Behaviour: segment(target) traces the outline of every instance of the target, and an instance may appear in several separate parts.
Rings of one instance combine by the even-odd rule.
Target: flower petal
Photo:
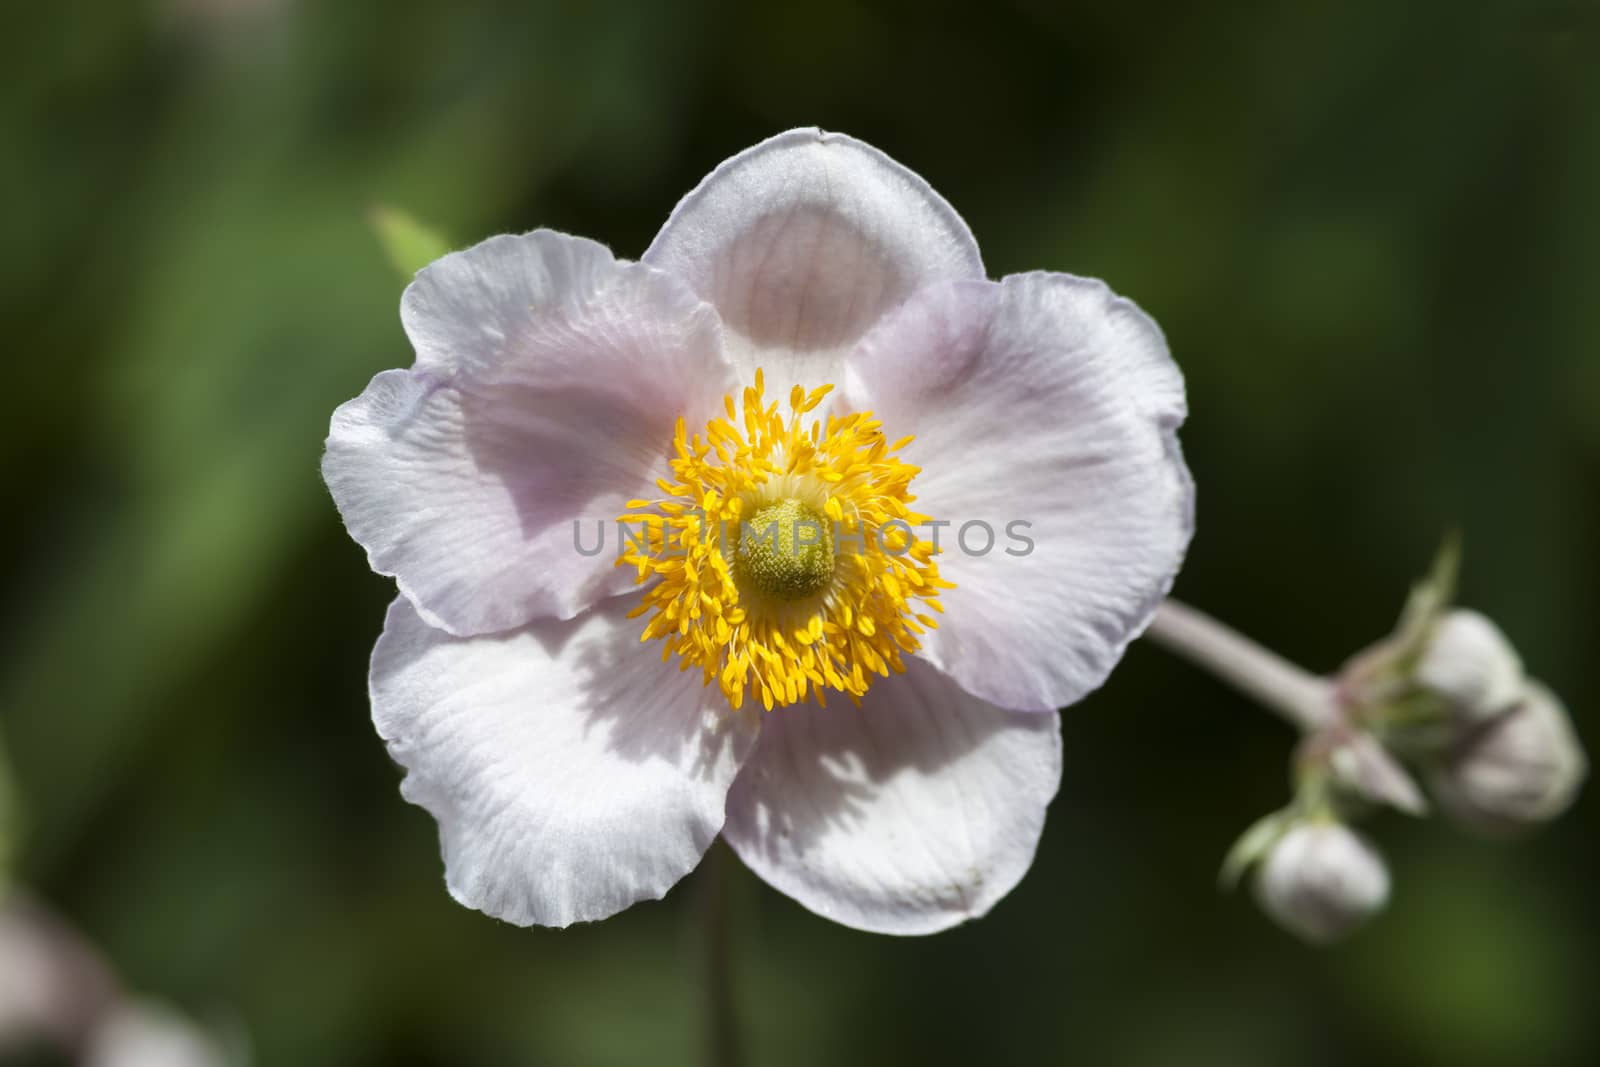
[[[1006,712],[972,697],[928,665],[912,658],[905,672],[871,686],[858,709],[847,704],[790,706],[766,716],[755,751],[730,792],[725,837],[750,867],[770,884],[820,915],[854,928],[893,934],[926,934],[984,914],[1017,883],[1031,864],[1044,822],[1045,810],[1060,784],[1061,752],[1058,717]]]
[[[734,715],[695,674],[680,672],[638,644],[639,625],[624,616],[633,598],[615,598],[572,621],[546,620],[493,637],[455,638],[427,626],[403,597],[393,602],[371,663],[373,719],[393,758],[408,769],[401,793],[438,820],[449,891],[460,903],[515,924],[558,926],[607,917],[640,900],[659,897],[695,866],[723,824],[725,796],[753,741],[758,724],[753,715]]]
[[[875,411],[889,436],[918,435],[903,455],[922,468],[912,486],[919,510],[950,526],[940,530],[940,573],[958,586],[942,598],[947,612],[925,642],[925,655],[978,697],[1018,710],[1049,710],[1072,703],[1102,683],[1131,640],[1144,630],[1181,564],[1193,527],[1193,487],[1175,434],[1186,413],[1183,381],[1155,324],[1130,302],[1115,296],[1100,282],[1057,274],[1026,274],[991,283],[947,283],[923,292],[862,341],[846,372],[846,404]]]
[[[727,329],[728,352],[748,381],[758,365],[783,389],[796,382],[811,387],[833,380],[843,351],[885,314],[917,290],[938,279],[985,277],[978,248],[963,220],[924,180],[872,147],[845,135],[799,128],[773,137],[724,162],[680,202],[642,260],[677,275],[717,308]]]
[[[665,472],[676,417],[703,421],[737,380],[721,355],[716,313],[679,283],[648,266],[617,263],[601,245],[545,231],[495,238],[424,268],[403,299],[403,316],[419,355],[415,368],[379,373],[363,394],[334,412],[322,470],[352,536],[366,548],[373,569],[393,576],[427,622],[457,635],[494,632],[550,615],[566,618],[628,585],[631,576],[615,568],[614,520],[634,496],[658,496],[653,481]]]

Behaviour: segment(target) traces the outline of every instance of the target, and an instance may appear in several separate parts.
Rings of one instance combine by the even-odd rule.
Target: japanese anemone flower
[[[548,231],[492,238],[421,269],[400,303],[415,365],[382,373],[333,415],[322,471],[352,536],[400,587],[371,660],[370,691],[375,727],[407,774],[401,791],[438,820],[449,891],[463,904],[520,925],[596,920],[668,891],[721,835],[756,874],[817,913],[852,927],[898,934],[930,933],[986,912],[1030,866],[1062,768],[1058,712],[1101,684],[1168,590],[1192,533],[1192,485],[1175,436],[1186,410],[1182,379],[1154,322],[1100,282],[1045,272],[988,281],[969,228],[922,179],[866,144],[841,135],[796,129],[725,161],[679,204],[640,262],[619,261],[600,243]],[[828,523],[839,541],[750,540],[753,523]],[[635,531],[617,550],[594,552],[595,533],[621,518]]]

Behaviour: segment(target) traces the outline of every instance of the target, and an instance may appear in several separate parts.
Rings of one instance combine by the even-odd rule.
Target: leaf
[[[1461,538],[1457,531],[1451,530],[1444,538],[1426,577],[1413,587],[1397,626],[1397,659],[1403,660],[1420,653],[1435,622],[1449,607],[1454,600],[1461,558]]]
[[[408,281],[423,267],[449,252],[451,247],[448,241],[439,231],[420,222],[408,213],[396,208],[380,205],[371,211],[370,222],[388,259],[404,280]]]

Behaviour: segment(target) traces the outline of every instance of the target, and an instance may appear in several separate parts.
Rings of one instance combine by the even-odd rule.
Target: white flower
[[[963,220],[915,174],[850,137],[797,129],[728,160],[680,203],[639,264],[620,261],[597,243],[545,231],[494,238],[424,268],[401,302],[416,365],[383,373],[334,415],[323,471],[351,534],[401,587],[371,661],[373,719],[407,776],[402,791],[439,820],[449,889],[463,903],[515,923],[557,925],[601,918],[672,887],[720,833],[756,873],[812,910],[851,926],[894,933],[927,933],[986,912],[1029,867],[1062,766],[1056,710],[1099,686],[1168,590],[1192,530],[1192,489],[1175,434],[1186,412],[1182,380],[1153,321],[1097,281],[1041,272],[990,282]],[[824,549],[782,535],[769,551],[745,539],[743,521],[828,524],[844,536]],[[598,531],[621,515],[646,534],[617,569],[615,541],[589,555]]]
[[[79,939],[47,911],[18,892],[0,889],[0,1061],[6,1061],[7,1054],[41,1040],[65,1048],[108,1008],[117,994],[116,982],[98,953]]]
[[[1343,824],[1330,821],[1313,821],[1296,824],[1278,839],[1256,871],[1255,892],[1264,910],[1285,928],[1312,943],[1328,943],[1349,933],[1383,908],[1390,893],[1390,877],[1382,858],[1365,839]]]
[[[1557,697],[1537,681],[1527,681],[1521,698],[1510,708],[1465,734],[1444,760],[1434,778],[1434,788],[1446,810],[1479,828],[1504,830],[1555,818],[1571,804],[1587,773],[1587,761],[1567,713]]]
[[[1445,614],[1436,622],[1414,672],[1416,682],[1446,700],[1454,712],[1469,721],[1489,718],[1511,706],[1522,694],[1524,679],[1523,666],[1514,648],[1495,624],[1479,612],[1457,608]]]
[[[85,1067],[227,1067],[236,1060],[208,1034],[178,1012],[159,1002],[144,1000],[131,1000],[118,1004],[94,1030],[82,1060]]]

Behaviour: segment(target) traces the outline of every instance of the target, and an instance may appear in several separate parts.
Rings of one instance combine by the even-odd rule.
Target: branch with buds
[[[1414,588],[1394,633],[1352,657],[1334,678],[1316,677],[1191,607],[1169,600],[1159,611],[1147,634],[1159,644],[1218,675],[1286,718],[1303,733],[1293,759],[1293,796],[1287,806],[1260,819],[1240,837],[1222,866],[1222,883],[1230,888],[1252,871],[1257,900],[1278,923],[1308,941],[1322,944],[1346,935],[1383,908],[1389,895],[1390,875],[1378,850],[1350,824],[1382,806],[1424,817],[1430,806],[1408,765],[1418,771],[1444,814],[1487,832],[1516,831],[1551,819],[1568,809],[1587,774],[1587,760],[1564,706],[1547,688],[1525,674],[1520,657],[1496,625],[1478,612],[1451,607],[1460,555],[1453,539],[1442,549],[1429,576]]]
[[[101,952],[63,918],[8,880],[16,807],[4,745],[0,737],[0,1062],[33,1062],[38,1055],[62,1056],[89,1067],[220,1067],[249,1062],[242,1032],[225,1034],[210,1032],[163,1003],[128,991]]]
[[[0,1061],[10,1063],[19,1054],[25,1063],[48,1050],[88,1067],[221,1067],[248,1062],[241,1034],[227,1042],[162,1002],[130,993],[100,952],[49,907],[15,889],[0,888]]]

